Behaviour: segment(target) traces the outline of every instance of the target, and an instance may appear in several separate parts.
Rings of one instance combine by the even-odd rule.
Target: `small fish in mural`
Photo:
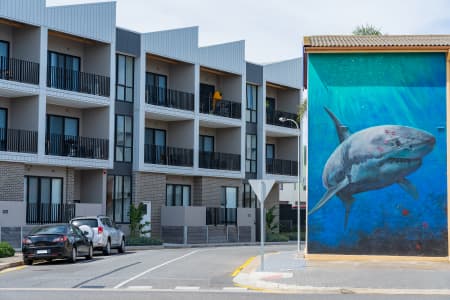
[[[330,110],[325,107],[324,108],[333,121],[337,131],[340,143],[328,159],[325,165],[322,176],[323,184],[327,191],[313,208],[308,212],[311,214],[317,211],[331,199],[334,195],[338,196],[345,206],[345,227],[347,226],[348,218],[352,205],[355,200],[354,194],[380,189],[394,184],[398,185],[415,199],[419,198],[417,188],[405,177],[420,168],[422,164],[422,158],[433,150],[436,141],[434,136],[425,131],[411,127],[396,125],[386,125],[370,127],[355,133],[351,134],[348,128],[342,124]]]

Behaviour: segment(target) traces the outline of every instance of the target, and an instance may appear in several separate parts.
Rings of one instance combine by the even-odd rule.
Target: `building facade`
[[[66,221],[74,216],[106,214],[112,217],[115,223],[127,230],[130,205],[142,202],[146,205],[152,236],[170,243],[246,242],[256,240],[256,201],[246,180],[271,178],[281,182],[297,182],[297,129],[290,124],[278,122],[280,116],[296,119],[297,108],[301,98],[302,63],[300,59],[265,65],[257,65],[245,62],[245,41],[199,47],[197,27],[146,33],[139,33],[116,27],[114,3],[46,7],[44,0],[7,0],[0,10],[0,238],[19,248],[21,234],[32,225]],[[278,206],[278,186],[268,195],[271,206]]]

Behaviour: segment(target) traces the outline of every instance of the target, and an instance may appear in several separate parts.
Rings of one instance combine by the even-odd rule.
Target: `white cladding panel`
[[[212,68],[238,74],[244,74],[246,65],[245,58],[245,41],[239,41],[235,42],[203,47],[199,48],[199,61],[201,66]]]
[[[142,34],[142,44],[145,52],[193,63],[197,62],[198,52],[198,27],[188,27],[190,28],[185,28],[161,31]]]
[[[0,17],[14,20],[35,25],[41,25],[45,19],[45,0],[0,0]]]
[[[265,80],[271,82],[290,87],[301,89],[303,81],[303,75],[302,77],[303,69],[303,63],[302,58],[293,59],[270,64],[264,66],[264,72]]]
[[[105,2],[103,3],[99,3],[78,5],[62,6],[48,7],[46,25],[51,29],[95,40],[111,43],[115,39],[116,21],[116,2]]]

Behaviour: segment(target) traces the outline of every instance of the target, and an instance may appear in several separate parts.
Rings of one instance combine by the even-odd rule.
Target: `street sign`
[[[260,211],[261,237],[260,239],[261,243],[260,247],[261,263],[261,271],[264,271],[264,237],[265,227],[264,220],[265,222],[264,209],[264,202],[266,198],[270,192],[276,180],[249,180],[249,184],[250,184],[260,203]]]

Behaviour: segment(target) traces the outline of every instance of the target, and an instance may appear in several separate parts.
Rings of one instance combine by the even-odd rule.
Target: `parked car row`
[[[91,217],[79,217],[72,219],[69,223],[41,225],[34,228],[22,241],[22,251],[24,264],[31,265],[34,260],[45,260],[50,261],[54,259],[67,259],[70,263],[75,263],[78,257],[83,256],[87,259],[91,259],[93,255],[93,250],[102,250],[104,255],[111,255],[111,249],[117,249],[119,253],[125,253],[125,236],[123,232],[115,226],[109,217],[100,215]]]

